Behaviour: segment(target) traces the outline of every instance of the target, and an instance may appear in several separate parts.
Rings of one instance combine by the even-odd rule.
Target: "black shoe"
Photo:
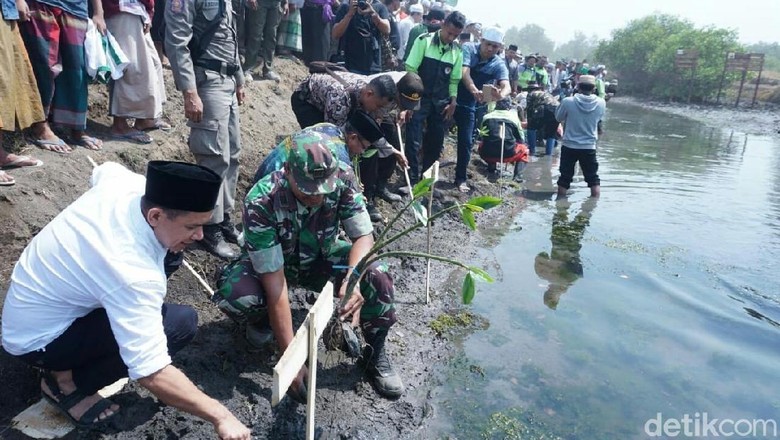
[[[403,201],[400,195],[393,193],[388,190],[386,185],[382,184],[377,185],[376,195],[380,198],[389,203],[394,203]]]
[[[231,221],[229,216],[225,213],[223,221],[219,225],[225,240],[230,243],[238,245],[239,232]]]
[[[389,398],[399,398],[403,393],[405,388],[400,377],[394,370],[389,360],[385,351],[385,343],[386,333],[381,332],[378,334],[367,338],[368,345],[364,348],[361,364],[365,367],[365,372],[372,384],[380,395]]]
[[[377,209],[373,203],[374,202],[369,202],[366,206],[369,215],[372,222],[382,222],[384,219],[382,215]]]
[[[220,224],[216,224],[212,225],[207,225],[203,227],[204,233],[203,239],[200,242],[201,247],[208,252],[223,259],[232,259],[237,258],[238,255],[226,241]]]

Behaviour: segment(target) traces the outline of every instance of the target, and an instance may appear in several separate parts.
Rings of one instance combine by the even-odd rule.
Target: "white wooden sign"
[[[291,343],[285,351],[273,370],[272,405],[276,406],[285,394],[300,370],[308,359],[309,363],[309,371],[307,387],[307,439],[314,439],[314,420],[318,341],[333,314],[334,306],[334,295],[332,283],[328,282],[320,294],[317,300],[310,310],[305,321],[298,330]]]

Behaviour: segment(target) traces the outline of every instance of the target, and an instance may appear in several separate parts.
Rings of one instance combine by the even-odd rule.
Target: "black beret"
[[[163,208],[194,212],[207,212],[213,210],[221,189],[222,180],[220,176],[213,171],[205,167],[190,163],[170,161],[150,161],[147,166],[145,196],[148,201]]]

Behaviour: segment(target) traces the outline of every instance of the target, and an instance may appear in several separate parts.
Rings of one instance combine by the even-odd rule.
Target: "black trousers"
[[[292,93],[291,98],[291,107],[302,130],[303,129],[316,124],[325,122],[324,113],[306,100],[301,92],[297,91]]]
[[[566,147],[564,144],[561,149],[560,164],[559,170],[560,174],[557,185],[562,187],[568,189],[573,179],[576,163],[579,162],[581,168],[585,179],[589,187],[600,186],[600,179],[598,175],[598,170],[599,166],[595,149],[577,149]]]
[[[127,368],[120,356],[118,345],[111,330],[105,309],[99,308],[78,319],[61,335],[42,349],[19,356],[22,361],[34,367],[56,371],[72,370],[75,385],[81,391],[90,395],[128,375]],[[170,304],[162,304],[162,315],[165,334],[167,338],[168,353],[172,356],[186,346],[196,336],[198,317],[194,309],[189,306]]]

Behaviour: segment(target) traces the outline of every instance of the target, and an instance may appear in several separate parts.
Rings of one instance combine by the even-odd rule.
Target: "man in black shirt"
[[[386,7],[380,2],[376,0],[351,0],[346,4],[342,4],[337,13],[332,33],[332,38],[342,38],[339,44],[340,50],[344,52],[345,66],[350,72],[366,75],[382,72],[381,40],[383,35],[390,35],[389,13]]]

